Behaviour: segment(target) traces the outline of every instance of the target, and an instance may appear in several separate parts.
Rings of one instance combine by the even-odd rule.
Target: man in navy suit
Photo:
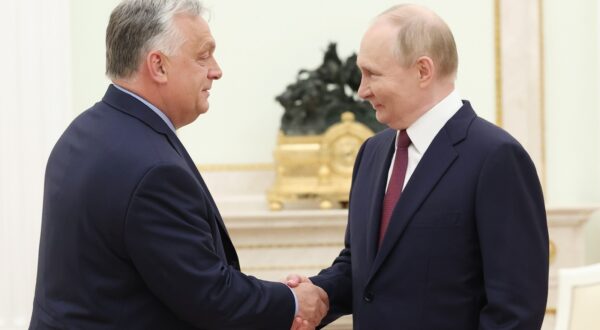
[[[353,314],[353,328],[363,330],[386,329],[462,330],[477,329],[540,329],[545,312],[548,284],[548,233],[542,191],[534,165],[523,147],[509,134],[477,116],[468,102],[461,100],[454,86],[458,62],[454,37],[445,22],[430,10],[414,5],[399,5],[378,16],[362,39],[357,63],[362,73],[359,95],[373,105],[378,121],[390,127],[362,144],[355,163],[349,206],[349,215],[344,248],[331,266],[310,279],[294,275],[289,277],[289,286],[311,281],[325,290],[329,296],[331,306],[325,324],[344,314]]]
[[[214,57],[215,43],[197,0],[125,0],[112,12],[106,35],[107,74],[113,81],[102,100],[76,118],[60,138],[49,157],[46,172],[42,226],[36,290],[30,329],[290,329],[294,315],[317,325],[327,310],[327,296],[323,290],[311,284],[290,290],[285,284],[265,281],[241,273],[236,252],[215,203],[195,165],[176,135],[175,129],[190,123],[207,110],[209,91],[214,80],[221,78],[222,73]]]

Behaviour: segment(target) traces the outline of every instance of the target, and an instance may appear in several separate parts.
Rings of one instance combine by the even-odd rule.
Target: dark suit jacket
[[[548,280],[548,233],[542,191],[533,163],[521,145],[506,132],[476,116],[469,103],[465,102],[462,108],[447,122],[434,139],[409,180],[393,212],[389,227],[381,247],[377,251],[377,239],[382,204],[389,166],[393,154],[396,131],[388,129],[367,140],[359,151],[354,170],[345,247],[330,268],[324,270],[312,280],[329,294],[331,307],[326,323],[344,314],[353,313],[354,328],[362,330],[387,329],[461,330],[478,329],[540,329],[545,311]]]
[[[218,210],[201,176],[178,138],[158,116],[138,100],[110,85],[104,99],[75,119],[59,140],[50,155],[46,171],[43,213],[36,292],[30,329],[289,329],[294,315],[294,297],[284,284],[264,281],[242,274],[239,270],[238,258]]]

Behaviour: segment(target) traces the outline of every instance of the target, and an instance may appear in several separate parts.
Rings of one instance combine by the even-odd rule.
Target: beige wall
[[[104,75],[105,69],[105,46],[104,41],[106,28],[111,10],[120,1],[116,0],[90,1],[70,0],[70,10],[71,28],[70,33],[71,39],[72,79],[72,105],[73,117],[90,107],[102,97],[109,81]]]
[[[338,53],[345,58],[358,49],[361,36],[372,18],[395,3],[389,0],[357,1],[332,0],[328,1],[308,0],[299,2],[274,0],[240,1],[204,0],[211,11],[210,25],[217,42],[216,56],[224,72],[224,78],[213,85],[210,111],[194,123],[180,130],[180,136],[196,162],[204,164],[226,163],[231,164],[272,162],[272,152],[283,109],[273,99],[293,81],[300,68],[314,68],[320,64],[323,52],[330,41],[338,41]],[[420,1],[440,13],[454,30],[461,56],[458,85],[464,98],[469,98],[482,116],[490,119],[494,117],[493,11],[491,1]],[[112,0],[94,2],[71,0],[73,12],[73,108],[76,114],[90,106],[103,95],[107,81],[104,77],[104,32],[110,11],[118,1]],[[469,6],[469,11],[460,10]]]
[[[210,24],[217,43],[216,55],[224,71],[224,78],[214,84],[210,111],[194,123],[180,130],[179,134],[196,162],[202,164],[229,164],[270,163],[282,109],[273,99],[293,80],[299,68],[314,68],[320,63],[323,50],[329,41],[338,41],[338,53],[344,58],[357,50],[361,36],[372,17],[397,2],[388,0],[351,2],[340,0],[323,1],[309,0],[298,2],[272,0],[243,1],[205,0],[211,11]],[[560,0],[543,0],[545,58],[546,198],[549,205],[600,205],[600,157],[599,64],[598,4],[594,1],[576,0],[566,6]],[[481,116],[493,121],[495,116],[493,1],[423,1],[417,1],[429,6],[446,19],[455,33],[460,55],[458,88],[464,98],[470,99]],[[104,76],[104,33],[109,14],[118,0],[86,1],[71,0],[72,34],[72,91],[73,117],[102,97],[108,81]],[[589,260],[600,262],[600,224],[592,223],[588,232]]]
[[[546,117],[547,129],[546,140],[549,201],[554,204],[596,203],[600,201],[600,136],[598,52],[597,2],[580,0],[571,2],[567,5],[561,0],[545,0],[546,88]]]
[[[546,77],[546,117],[547,189],[546,193],[547,201],[553,205],[600,205],[600,73],[599,59],[600,51],[600,26],[598,22],[599,10],[597,1],[576,0],[566,5],[563,0],[544,0]],[[586,258],[588,263],[600,262],[600,213],[597,212],[588,224],[586,231]]]

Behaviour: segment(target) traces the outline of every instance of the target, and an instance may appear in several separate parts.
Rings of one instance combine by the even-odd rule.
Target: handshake
[[[294,291],[297,300],[298,312],[295,317],[291,329],[294,330],[299,330],[314,329],[318,326],[329,310],[329,301],[327,293],[321,288],[315,285],[307,278],[296,274],[292,274],[287,276],[285,283],[289,287]]]

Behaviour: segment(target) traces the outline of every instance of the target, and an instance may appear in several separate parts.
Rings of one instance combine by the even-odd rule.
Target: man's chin
[[[388,116],[380,111],[377,111],[376,109],[376,113],[375,117],[378,122],[384,125],[389,126],[389,123],[390,121]]]
[[[200,115],[205,113],[208,112],[209,108],[209,103],[207,102],[203,103],[205,104],[200,105],[197,109],[197,114]]]
[[[208,108],[206,109],[205,109],[196,113],[196,115],[194,119],[194,121],[197,120],[198,117],[208,112]]]

